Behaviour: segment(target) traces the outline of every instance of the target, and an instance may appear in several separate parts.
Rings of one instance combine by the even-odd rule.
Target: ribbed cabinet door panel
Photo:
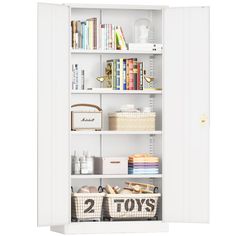
[[[209,194],[209,163],[208,143],[209,133],[209,8],[205,7],[195,7],[191,8],[168,8],[164,10],[164,58],[163,105],[163,220],[167,222],[208,222]]]
[[[69,22],[69,11],[68,7],[61,5],[46,4],[40,3],[38,6],[38,225],[42,226],[53,225],[61,225],[69,222],[69,197],[70,193],[69,178],[69,94],[69,31],[70,27]]]

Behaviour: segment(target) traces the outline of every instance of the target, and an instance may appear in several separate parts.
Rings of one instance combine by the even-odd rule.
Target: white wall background
[[[36,22],[37,18],[36,11],[37,5],[35,0],[2,1],[0,7],[0,139],[0,227],[1,235],[7,236],[22,235],[53,235],[47,228],[36,228],[36,186],[37,182],[36,175],[36,130],[36,45]],[[97,2],[101,3],[150,4],[177,6],[190,6],[209,5],[211,9],[211,166],[210,174],[211,180],[211,211],[210,224],[171,224],[169,235],[181,236],[210,235],[236,235],[235,219],[236,209],[236,193],[235,189],[236,175],[236,67],[236,37],[235,26],[236,18],[235,1],[226,0],[222,1],[218,0],[161,0],[157,1],[153,0],[127,0],[95,1],[77,0],[82,3]],[[198,95],[201,96],[201,90]]]

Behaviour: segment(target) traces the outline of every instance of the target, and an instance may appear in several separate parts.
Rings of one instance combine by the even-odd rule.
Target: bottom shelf
[[[108,222],[104,221],[100,222],[77,222],[64,225],[60,226],[53,226],[52,225],[51,230],[55,232],[66,234],[93,233],[141,233],[162,232],[167,232],[168,230],[168,224],[161,221],[153,220],[151,221],[114,221]]]

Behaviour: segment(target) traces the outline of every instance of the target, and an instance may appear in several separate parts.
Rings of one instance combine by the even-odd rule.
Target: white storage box
[[[71,106],[72,108],[79,107],[88,107],[97,109],[95,111],[91,110],[80,110],[82,111],[73,110],[71,113],[71,130],[75,131],[82,130],[101,130],[102,128],[102,109],[99,107],[95,105],[91,104],[76,104]]]
[[[158,200],[161,195],[160,193],[146,194],[147,193],[143,194],[107,194],[104,198],[103,210],[103,214],[104,218],[117,220],[132,219],[152,219],[157,218],[158,204]]]
[[[109,130],[132,131],[155,131],[156,113],[154,112],[118,112],[116,113],[110,113],[109,116]]]
[[[95,167],[95,174],[128,174],[128,158],[126,157],[95,157],[94,161]]]
[[[100,221],[101,219],[102,208],[103,200],[105,193],[72,193],[71,198],[71,212],[72,220],[76,221],[91,220],[96,220]]]

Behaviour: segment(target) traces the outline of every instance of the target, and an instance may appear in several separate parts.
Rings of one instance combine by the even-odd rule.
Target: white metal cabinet
[[[167,222],[208,222],[208,197],[208,167],[209,91],[209,8],[205,7],[184,8],[152,7],[148,6],[102,5],[58,5],[39,3],[38,8],[38,225],[50,226],[53,231],[65,233],[139,232],[167,231]],[[162,86],[163,90],[162,99],[162,132],[156,131],[156,134],[163,135],[162,142],[162,172],[163,176],[162,185],[162,221],[124,222],[90,222],[70,223],[70,130],[70,19],[70,7],[90,9],[128,9],[138,10],[143,9],[151,11],[157,9],[163,11],[162,28],[163,33]],[[106,134],[105,130],[100,134]]]
[[[70,195],[69,174],[69,130],[70,125],[69,120],[69,80],[68,82],[69,73],[69,8],[61,5],[43,4],[38,4],[38,225],[61,225],[69,222],[69,199]]]
[[[196,7],[192,8],[167,8],[164,12],[164,76],[163,89],[164,93],[163,116],[163,187],[163,220],[169,222],[173,221],[186,222],[207,222],[209,205],[208,200],[209,170],[208,161],[209,105],[209,9],[206,7]]]

